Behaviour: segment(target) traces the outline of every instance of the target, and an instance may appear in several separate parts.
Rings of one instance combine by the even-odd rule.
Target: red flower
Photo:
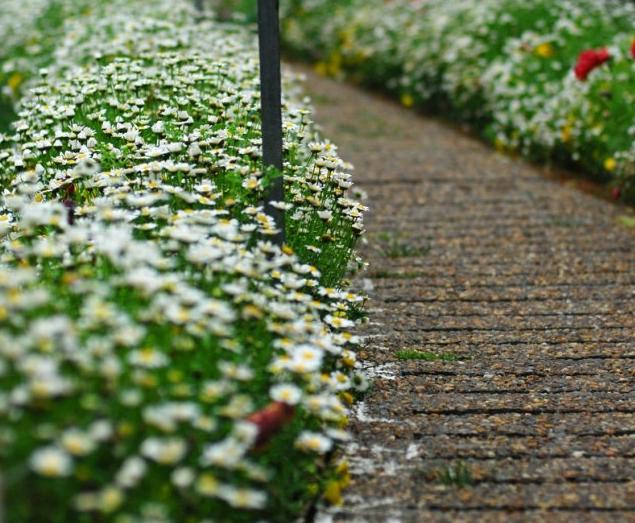
[[[294,415],[295,411],[293,406],[280,402],[273,402],[262,409],[250,415],[247,420],[258,427],[258,433],[256,441],[256,449],[260,449],[274,436],[280,431],[283,426],[290,422]]]
[[[581,81],[585,81],[591,71],[608,61],[612,57],[607,49],[602,49],[598,50],[590,49],[591,50],[586,50],[580,53],[577,63],[574,69],[576,77]]]
[[[635,38],[632,42],[631,49],[631,55],[634,59],[635,57]]]

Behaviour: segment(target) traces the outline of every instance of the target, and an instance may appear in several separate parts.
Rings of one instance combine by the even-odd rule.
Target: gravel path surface
[[[318,121],[340,149],[341,156],[356,165],[356,183],[369,193],[368,242],[363,254],[372,268],[363,276],[373,282],[365,356],[375,384],[367,399],[358,405],[352,425],[356,441],[346,450],[353,478],[342,507],[321,510],[317,521],[400,522],[635,521],[635,244],[633,231],[620,224],[620,216],[633,213],[547,177],[538,167],[498,154],[487,146],[444,124],[357,89],[310,75],[309,87],[314,96]],[[399,359],[399,351],[421,351],[429,361]]]

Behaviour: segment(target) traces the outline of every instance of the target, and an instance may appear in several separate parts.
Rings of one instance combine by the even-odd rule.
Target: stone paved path
[[[376,378],[372,393],[359,405],[353,425],[356,441],[347,451],[354,481],[341,508],[321,512],[317,521],[489,522],[540,521],[550,522],[635,521],[635,238],[632,231],[618,224],[618,216],[632,212],[546,178],[537,167],[499,155],[490,148],[434,120],[422,117],[385,100],[313,75],[310,79],[319,124],[340,148],[341,156],[356,164],[356,183],[369,193],[368,242],[364,255],[371,265],[368,275],[374,284],[367,335],[366,357]],[[424,350],[433,361],[408,361],[397,359],[397,352],[407,349]]]

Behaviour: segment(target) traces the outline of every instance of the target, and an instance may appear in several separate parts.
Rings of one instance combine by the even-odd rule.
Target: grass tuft
[[[427,255],[431,249],[430,245],[421,246],[410,243],[409,239],[404,233],[398,232],[386,232],[378,234],[376,238],[379,242],[379,249],[383,256],[390,258],[398,258],[417,257]]]
[[[370,274],[370,277],[376,279],[413,279],[417,278],[421,276],[421,274],[416,272],[404,272],[390,271],[380,270]]]
[[[462,488],[472,485],[474,482],[471,472],[465,462],[460,461],[441,469],[436,473],[438,481],[447,486],[452,486]]]
[[[401,350],[396,353],[396,358],[403,360],[437,361],[445,361],[452,362],[461,360],[465,358],[453,353],[444,353],[440,354],[426,351],[412,350]]]

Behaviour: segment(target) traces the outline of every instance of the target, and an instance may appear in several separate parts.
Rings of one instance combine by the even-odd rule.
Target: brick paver
[[[315,95],[318,122],[339,147],[342,156],[356,165],[355,181],[369,193],[368,243],[363,252],[371,268],[365,276],[373,282],[364,354],[375,383],[371,393],[358,406],[352,424],[355,439],[346,452],[354,479],[342,507],[320,511],[318,521],[488,522],[543,521],[548,522],[635,521],[635,261],[633,232],[617,222],[619,216],[632,212],[549,178],[539,167],[498,154],[489,147],[447,125],[402,108],[392,102],[313,75],[308,86]],[[402,361],[395,354],[405,348],[425,351],[452,361]]]

